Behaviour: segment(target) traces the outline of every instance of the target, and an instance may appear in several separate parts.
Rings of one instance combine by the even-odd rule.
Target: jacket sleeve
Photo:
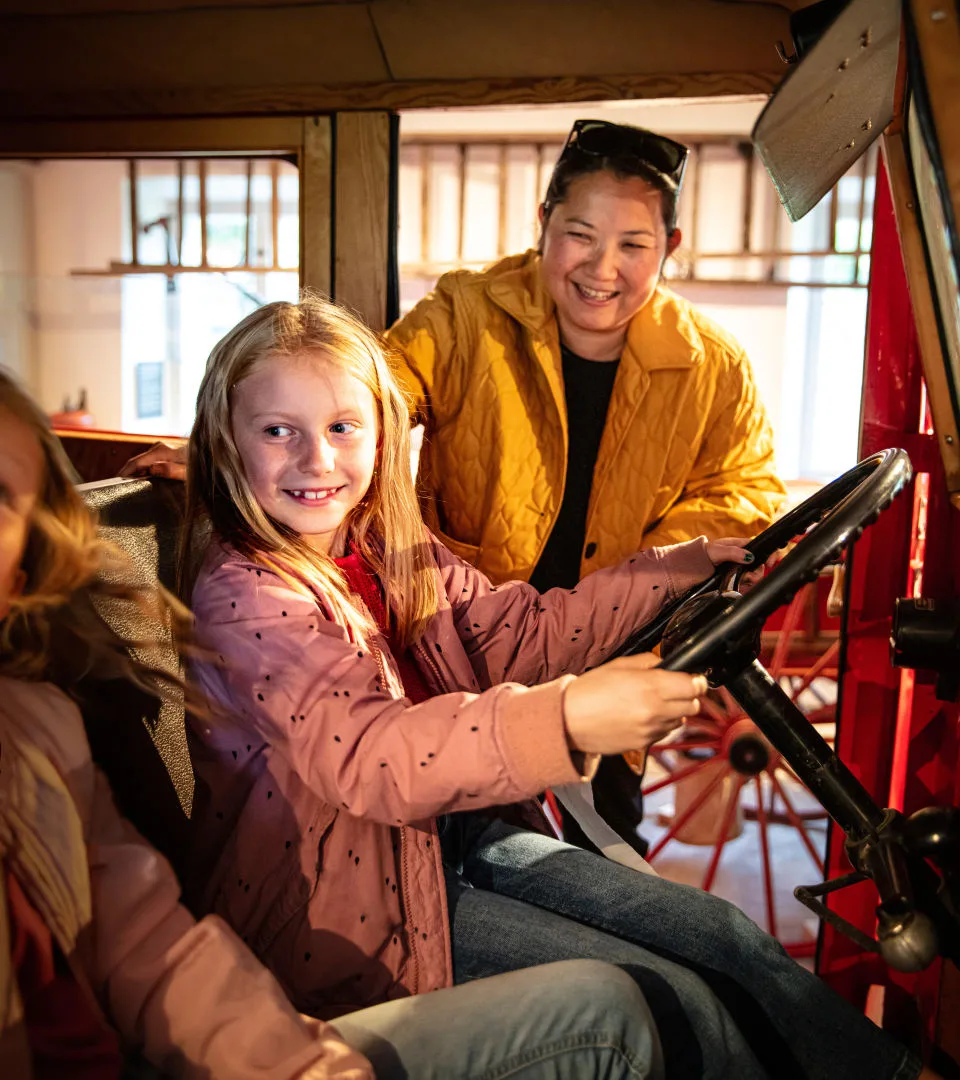
[[[533,688],[506,683],[480,693],[462,691],[442,694],[417,705],[392,696],[384,685],[378,655],[350,640],[339,625],[325,617],[315,600],[266,570],[232,561],[207,574],[193,594],[200,644],[224,659],[222,665],[195,664],[194,675],[232,729],[253,734],[271,754],[281,754],[307,787],[332,806],[347,808],[352,815],[391,824],[421,821],[445,812],[515,802],[553,785],[580,780],[567,746],[562,710],[564,678]],[[226,756],[252,740],[237,734],[235,747],[212,720],[209,731]]]
[[[438,545],[437,554],[446,580],[448,595],[453,605],[458,633],[467,651],[482,688],[507,679],[531,686],[565,674],[580,674],[606,661],[613,649],[652,619],[660,608],[712,574],[714,567],[706,552],[704,537],[668,548],[645,549],[618,566],[591,573],[572,590],[552,589],[541,595],[526,582],[513,582],[495,586],[479,571]]]
[[[448,414],[456,411],[461,391],[455,384],[453,354],[457,341],[465,335],[462,327],[455,329],[455,314],[451,284],[453,275],[445,275],[434,290],[391,327],[386,336],[393,349],[393,370],[411,403],[412,418],[425,429],[418,461],[417,482],[424,518],[434,529],[439,527],[441,516],[438,504],[439,487],[432,456],[432,436]]]
[[[443,382],[456,343],[455,316],[449,279],[441,278],[435,290],[423,299],[387,331],[386,339],[393,346],[395,363],[394,372],[412,399],[416,416],[430,433],[436,402],[437,381]]]
[[[724,536],[753,536],[770,524],[785,501],[785,488],[774,470],[773,433],[757,391],[747,356],[742,351],[728,359],[720,374],[699,453],[679,498],[643,537],[643,547],[675,543],[702,534],[712,539]]]
[[[179,902],[179,886],[170,865],[116,812],[106,779],[96,772],[88,831],[88,852],[93,906],[91,982],[125,1041],[142,1047],[146,1057],[167,1075],[190,1078],[229,1077],[233,1080],[374,1080],[370,1062],[346,1044],[331,1026],[299,1017],[273,977],[220,918],[210,915],[198,923]]]

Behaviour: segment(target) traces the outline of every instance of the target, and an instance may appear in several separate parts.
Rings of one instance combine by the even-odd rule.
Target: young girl
[[[625,635],[724,560],[746,561],[741,542],[695,542],[644,552],[567,590],[539,593],[521,582],[497,587],[442,546],[422,525],[408,468],[408,411],[375,337],[330,303],[308,297],[299,304],[270,304],[247,317],[214,348],[201,389],[190,451],[187,521],[194,525],[205,515],[214,532],[191,591],[199,638],[215,659],[193,669],[219,718],[195,725],[197,905],[230,921],[278,977],[299,1008],[319,1016],[563,957],[595,957],[617,962],[642,987],[657,1022],[669,1077],[916,1077],[920,1063],[799,966],[738,910],[704,893],[632,871],[510,823],[501,809],[551,786],[589,779],[599,755],[649,746],[696,709],[703,678],[655,669],[653,657],[624,658],[598,667]]]
[[[13,1080],[118,1080],[124,1067],[119,1037],[169,1075],[226,1080],[373,1080],[372,1066],[356,1048],[368,1048],[379,1078],[512,1074],[533,1080],[585,1076],[662,1079],[659,1043],[641,993],[630,979],[608,965],[581,961],[505,976],[423,998],[382,1005],[338,1020],[341,1030],[297,1015],[277,984],[221,919],[212,915],[197,923],[178,902],[179,887],[169,866],[115,811],[105,779],[93,766],[79,711],[53,679],[72,689],[75,673],[125,675],[147,688],[149,676],[96,616],[88,601],[97,592],[136,601],[129,589],[97,579],[98,570],[123,568],[97,539],[94,526],[71,483],[69,467],[41,412],[0,368],[0,1076]],[[529,1002],[521,1024],[515,1010],[518,999]],[[143,597],[144,614],[163,614]]]

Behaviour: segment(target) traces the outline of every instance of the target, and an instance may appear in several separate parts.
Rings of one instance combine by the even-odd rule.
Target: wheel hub
[[[731,725],[725,734],[722,749],[732,769],[744,777],[756,776],[770,767],[776,755],[775,750],[749,718],[744,718]]]

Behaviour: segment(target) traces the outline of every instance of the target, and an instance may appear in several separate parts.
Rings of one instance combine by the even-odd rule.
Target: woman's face
[[[592,338],[618,338],[621,345],[630,320],[650,299],[656,287],[664,259],[680,244],[680,230],[675,230],[668,239],[664,225],[660,193],[640,178],[620,179],[605,170],[573,179],[563,202],[556,205],[545,225],[542,242],[542,270],[546,286],[556,305],[561,333],[570,345]]]
[[[24,578],[21,566],[34,507],[38,497],[44,473],[43,453],[38,438],[32,428],[7,410],[0,407],[0,516],[0,620],[9,612],[11,601],[23,590]]]

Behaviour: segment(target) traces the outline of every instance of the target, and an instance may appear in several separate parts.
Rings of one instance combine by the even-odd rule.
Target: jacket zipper
[[[408,853],[407,827],[400,826],[401,856],[401,873],[402,893],[404,901],[406,928],[410,949],[410,955],[413,967],[411,992],[415,994],[419,992],[419,958],[416,940],[416,934],[409,924],[412,914],[412,907],[409,890]]]
[[[564,449],[564,461],[562,473],[562,481],[558,498],[549,528],[539,546],[532,564],[532,570],[536,569],[559,517],[559,511],[562,506],[565,493],[569,464],[569,418],[566,414],[565,385],[563,381],[562,370],[562,351],[558,332],[557,345],[557,351],[561,355],[560,366],[560,376],[564,396],[563,409],[567,421],[568,435]],[[540,361],[539,354],[536,358],[542,371],[545,366]],[[540,343],[545,345],[550,350],[551,344],[540,339]],[[560,405],[554,400],[558,413],[560,412]],[[582,563],[582,549],[580,562]],[[534,342],[531,340],[531,349]]]
[[[434,658],[422,644],[419,642],[413,647],[413,651],[423,659],[435,678],[439,689],[439,693],[449,693],[450,691],[445,679],[443,677],[440,669]]]
[[[383,657],[383,652],[377,643],[371,642],[370,646],[376,660],[380,674],[380,680],[382,691],[387,692],[389,685],[386,669]]]
[[[377,664],[380,675],[380,679],[382,690],[386,692],[389,686],[386,667],[383,657],[383,651],[377,642],[370,640],[367,643],[370,650],[373,654]],[[374,616],[365,600],[356,593],[363,609],[372,624],[376,627],[377,623]],[[382,633],[377,626],[377,633],[379,637],[383,637]]]

